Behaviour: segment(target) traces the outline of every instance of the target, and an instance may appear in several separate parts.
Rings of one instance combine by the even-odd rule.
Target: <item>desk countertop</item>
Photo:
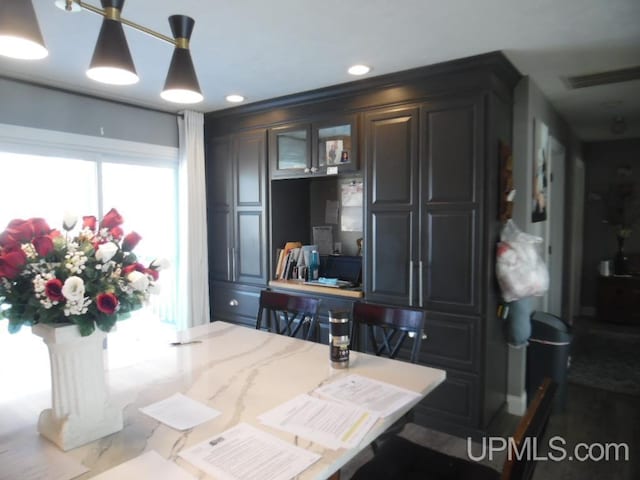
[[[362,290],[354,290],[316,285],[310,285],[306,284],[302,281],[294,280],[269,280],[269,286],[275,288],[280,288],[300,291],[337,296],[356,299],[365,297]]]
[[[327,382],[348,374],[357,373],[418,392],[424,397],[445,379],[445,372],[438,369],[352,352],[350,368],[336,371],[330,367],[328,346],[255,330],[218,321],[189,330],[180,340],[198,338],[201,342],[171,348],[164,341],[146,354],[136,354],[134,361],[125,366],[115,358],[118,348],[110,343],[108,380],[113,404],[123,407],[125,425],[122,431],[65,453],[69,457],[82,462],[90,471],[79,478],[88,478],[152,449],[202,479],[209,478],[178,456],[178,452],[242,422],[246,422],[292,443],[322,455],[321,459],[297,477],[302,480],[327,478],[351,459],[414,405],[378,421],[373,428],[357,448],[332,450],[260,424],[256,417],[301,393],[309,392]],[[9,399],[3,399],[0,416],[0,443],[14,441],[18,438],[37,437],[36,425],[39,409],[50,407],[50,389],[34,393],[16,388]],[[180,392],[223,412],[220,416],[193,429],[182,432],[174,430],[141,413],[138,409],[176,393]]]

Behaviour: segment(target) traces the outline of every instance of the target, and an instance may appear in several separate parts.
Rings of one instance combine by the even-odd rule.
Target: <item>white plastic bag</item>
[[[501,231],[501,241],[497,244],[496,267],[496,274],[502,293],[503,298],[507,303],[530,296],[542,296],[547,291],[549,284],[549,276],[547,268],[538,251],[544,239],[520,231],[512,220],[508,220]]]

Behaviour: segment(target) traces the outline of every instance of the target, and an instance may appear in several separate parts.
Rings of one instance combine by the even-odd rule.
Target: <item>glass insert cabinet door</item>
[[[317,151],[318,167],[324,170],[324,167],[336,165],[344,165],[350,163],[352,159],[352,143],[351,124],[323,127],[317,129]]]
[[[285,174],[305,173],[309,171],[311,166],[310,143],[310,125],[293,125],[274,129],[271,131],[271,147],[274,154],[272,161],[272,171]]]

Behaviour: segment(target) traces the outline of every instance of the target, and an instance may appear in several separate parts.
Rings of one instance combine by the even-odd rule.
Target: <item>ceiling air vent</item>
[[[637,66],[628,68],[584,75],[566,77],[565,81],[570,89],[575,89],[609,84],[623,82],[640,79],[640,66]]]

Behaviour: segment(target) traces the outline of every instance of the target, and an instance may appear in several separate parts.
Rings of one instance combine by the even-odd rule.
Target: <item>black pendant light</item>
[[[100,0],[104,11],[104,17],[89,69],[87,71],[87,76],[96,81],[109,84],[120,85],[127,85],[134,84],[139,80],[125,36],[120,18],[124,0]]]
[[[48,55],[48,51],[44,43],[33,5],[31,0],[0,0],[0,55],[18,59],[26,59],[31,60],[42,59]]]
[[[201,102],[203,98],[189,49],[189,42],[194,26],[195,22],[192,18],[182,15],[174,15],[169,18],[169,22],[176,44],[171,61],[163,90],[160,96],[165,100],[176,103],[191,104]]]

